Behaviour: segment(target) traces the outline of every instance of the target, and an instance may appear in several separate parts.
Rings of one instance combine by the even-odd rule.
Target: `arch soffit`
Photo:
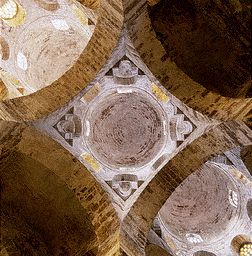
[[[81,205],[88,213],[91,223],[95,228],[95,232],[98,240],[99,248],[98,255],[112,255],[114,251],[119,250],[119,221],[116,213],[107,195],[103,190],[101,186],[92,175],[81,163],[59,144],[51,139],[32,128],[25,125],[12,122],[0,121],[0,127],[1,135],[0,139],[2,152],[0,159],[1,164],[8,160],[8,158],[14,152],[20,153],[33,159],[52,171],[70,190],[74,192]],[[106,232],[103,231],[106,226]]]
[[[79,92],[87,86],[95,77],[98,72],[102,67],[116,45],[123,25],[123,9],[121,0],[114,0],[110,1],[106,0],[101,0],[100,5],[97,9],[98,19],[94,32],[87,46],[72,67],[61,77],[50,85],[30,95],[7,100],[0,102],[0,119],[10,121],[28,121],[40,118],[56,110],[70,100]],[[80,3],[85,4],[86,0],[79,0]],[[101,46],[94,48],[94,45]]]
[[[194,141],[183,150],[181,151],[162,168],[150,182],[146,187],[132,207],[123,222],[121,233],[121,241],[123,249],[129,254],[133,252],[133,255],[141,255],[141,250],[144,249],[149,230],[155,217],[163,205],[176,188],[191,174],[212,157],[223,153],[226,151],[238,146],[252,145],[252,134],[250,129],[242,122],[233,121],[231,122],[223,123],[217,126]],[[232,136],[234,132],[238,135],[236,137]],[[136,227],[132,233],[132,226]],[[145,210],[148,204],[148,211]]]
[[[61,252],[63,248],[73,254],[77,251],[84,252],[97,245],[97,238],[94,231],[94,228],[87,213],[72,190],[53,173],[47,168],[29,156],[16,151],[13,151],[7,162],[1,166],[1,174],[3,182],[1,199],[3,203],[3,219],[7,218],[11,226],[5,227],[7,232],[3,236],[3,240],[8,243],[10,237],[17,239],[8,232],[9,227],[11,234],[12,224],[14,229],[25,231],[25,227],[19,226],[19,222],[31,224],[33,232],[42,238],[47,246],[52,251],[46,255],[53,255]],[[68,238],[69,230],[71,230],[71,234],[72,240]]]
[[[129,34],[136,49],[145,63],[151,71],[152,73],[169,91],[171,93],[193,109],[211,117],[221,120],[233,120],[231,119],[242,120],[252,107],[252,98],[242,99],[225,97],[208,90],[200,84],[194,81],[181,70],[169,57],[155,33],[152,26],[148,11],[148,2],[143,0],[138,2],[136,6],[129,8],[129,6],[125,7],[126,12],[125,17],[128,27]],[[141,6],[141,12],[138,12],[137,18],[132,10],[140,9]]]

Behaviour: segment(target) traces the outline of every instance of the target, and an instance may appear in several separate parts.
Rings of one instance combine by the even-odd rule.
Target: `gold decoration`
[[[153,83],[151,87],[152,93],[155,95],[158,100],[165,103],[169,101],[169,97],[155,84]]]
[[[100,168],[100,166],[98,162],[93,158],[93,156],[87,153],[82,154],[81,156],[91,167],[93,169],[97,172],[99,172]]]

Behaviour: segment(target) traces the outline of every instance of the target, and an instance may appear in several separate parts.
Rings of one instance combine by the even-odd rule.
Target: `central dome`
[[[88,147],[96,158],[105,165],[114,168],[140,167],[145,165],[155,158],[163,148],[165,142],[163,124],[164,117],[160,105],[147,93],[141,90],[128,93],[118,93],[114,92],[97,100],[89,110],[86,118],[90,123],[90,133],[87,139]]]

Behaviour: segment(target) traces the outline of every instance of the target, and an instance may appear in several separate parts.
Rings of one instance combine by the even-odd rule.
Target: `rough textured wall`
[[[8,163],[13,163],[14,170],[17,172],[24,162],[19,160],[18,156],[22,155],[21,159],[34,162],[35,171],[23,178],[28,179],[26,185],[30,184],[32,188],[41,188],[42,198],[40,198],[43,207],[39,208],[42,212],[34,214],[39,216],[44,215],[43,208],[47,214],[47,208],[45,208],[48,204],[53,206],[54,198],[56,201],[57,211],[54,207],[50,209],[65,215],[67,209],[66,202],[73,203],[77,207],[78,204],[83,212],[88,214],[88,218],[94,228],[95,233],[99,244],[97,255],[102,256],[108,255],[111,256],[119,252],[119,222],[115,211],[107,195],[97,181],[79,161],[57,143],[51,139],[35,130],[31,127],[21,124],[0,121],[0,126],[0,167],[1,173],[8,175],[5,180],[15,182],[15,174],[11,171],[4,172],[3,169],[8,166]],[[72,219],[57,218],[54,214],[56,223],[62,222],[63,227],[62,234],[67,230],[73,230],[72,225],[76,225],[76,236],[72,233],[73,242],[69,237],[65,237],[69,243],[79,243],[78,248],[85,250],[79,246],[83,245],[77,241],[82,240],[84,248],[86,235],[82,235],[82,225],[78,224],[87,218],[87,214],[83,216],[79,216],[74,215],[73,218],[79,220],[77,224],[71,223]],[[10,191],[7,191],[6,196],[13,196],[13,186],[8,185]],[[55,187],[60,187],[58,193],[61,191],[65,197],[51,191]],[[37,183],[29,182],[28,178],[35,172],[38,176],[35,175],[34,179],[30,180]],[[44,175],[38,175],[40,169],[45,170]],[[69,198],[63,193],[65,188],[68,192]],[[26,187],[21,186],[21,194]],[[72,228],[64,228],[65,223]],[[91,245],[97,247],[93,240]],[[43,219],[41,225],[48,220]],[[23,202],[21,198],[16,201]],[[36,166],[41,167],[36,171]],[[14,153],[18,157],[12,157]],[[43,194],[47,201],[43,200]],[[22,174],[21,177],[17,176],[22,181]],[[72,246],[73,250],[77,248]],[[71,214],[71,206],[69,210]],[[41,183],[44,186],[40,187]],[[30,209],[33,204],[30,204]],[[88,247],[88,250],[93,249]],[[23,170],[30,171],[20,168]],[[51,229],[51,227],[46,228]]]
[[[250,43],[251,32],[250,15],[250,3],[245,1],[232,1],[228,3],[225,1],[198,1],[188,0],[183,2],[174,0],[163,0],[149,10],[150,16],[152,24],[157,36],[165,49],[168,55],[177,65],[182,70],[194,80],[204,86],[208,89],[229,97],[245,96],[252,97],[252,90],[250,80],[250,73],[251,69],[250,54],[251,50]]]
[[[128,215],[124,220],[122,228],[122,245],[129,254],[130,255],[141,255],[141,251],[144,247],[146,242],[146,237],[155,217],[162,206],[168,198],[174,191],[178,185],[205,162],[215,155],[220,154],[237,146],[242,145],[249,145],[252,141],[252,132],[242,123],[234,122],[230,122],[225,124],[221,124],[194,141],[185,149],[180,152],[161,169],[151,181],[131,208]],[[148,211],[146,211],[146,206],[148,206]]]
[[[246,146],[248,147],[244,147],[241,151],[241,157],[243,161],[250,173],[252,176],[252,146]]]
[[[0,100],[3,100],[7,98],[8,96],[8,91],[5,85],[2,81],[1,79],[0,82]]]
[[[52,255],[52,253],[48,247],[45,243],[43,237],[41,237],[39,233],[32,227],[27,224],[21,216],[11,216],[2,209],[1,214],[1,242],[0,249],[1,247],[0,256],[7,256],[11,255],[20,256],[26,255],[27,256],[45,256]]]
[[[52,84],[30,95],[0,102],[0,119],[13,121],[14,120],[33,120],[44,116],[62,106],[71,99],[91,82],[102,67],[104,65],[116,44],[123,25],[123,13],[121,1],[114,0],[110,1],[102,0],[100,6],[97,10],[97,14],[99,17],[93,34],[87,46],[73,66],[60,78]]]
[[[171,255],[167,253],[167,251],[158,246],[153,244],[150,244],[146,246],[145,251],[145,256],[171,256]]]
[[[52,255],[68,255],[83,254],[96,245],[96,238],[93,227],[85,210],[83,209],[71,190],[67,189],[66,185],[62,182],[48,169],[28,156],[14,152],[5,164],[1,165],[2,186],[1,201],[4,212],[4,217],[9,217],[14,219],[21,218],[28,226],[42,237],[42,241],[48,246]],[[23,237],[23,242],[32,247],[33,241]],[[7,227],[5,228],[7,239],[10,232]],[[17,242],[19,245],[22,241],[22,235]]]
[[[94,255],[105,256],[118,255],[120,239],[122,248],[131,256],[144,255],[144,248],[148,231],[155,216],[161,207],[177,186],[203,163],[211,157],[237,145],[249,144],[252,140],[251,133],[243,123],[233,122],[222,124],[207,133],[180,152],[156,175],[136,201],[125,220],[120,224],[113,208],[104,191],[100,185],[82,164],[68,152],[45,136],[41,135],[30,127],[15,124],[9,132],[0,122],[0,132],[1,152],[3,176],[3,192],[5,205],[3,217],[9,216],[12,221],[15,217],[17,212],[35,230],[39,230],[33,234],[27,227],[27,234],[32,233],[41,244],[41,251],[50,255]],[[0,103],[0,117],[9,120],[27,120],[39,118],[48,114],[64,104],[71,99],[92,80],[108,58],[117,40],[123,22],[121,2],[116,0],[102,1],[101,16],[93,37],[90,44],[73,67],[62,77],[50,86],[31,96],[12,101],[7,101]],[[157,71],[153,73],[173,93],[176,97],[180,96],[184,102],[192,101],[194,107],[211,116],[225,119],[241,118],[247,113],[251,106],[249,100],[231,99],[222,97],[208,92],[194,81],[195,72],[187,76],[187,64],[189,69],[198,71],[198,67],[190,67],[191,63],[182,55],[177,54],[170,56],[155,45],[158,40],[149,36],[152,30],[151,23],[146,23],[148,12],[143,12],[139,16],[139,11],[146,2],[130,0],[126,10],[141,18],[132,22],[135,27],[132,32],[140,31],[135,38],[142,57],[147,55],[148,64]],[[240,70],[231,74],[232,88],[236,86],[236,81],[240,79],[240,74],[246,75],[243,68],[239,69],[239,64],[246,66],[246,61],[241,63],[235,57],[231,58],[230,65],[225,66],[226,60],[222,66],[212,70],[212,66],[218,65],[225,56],[240,53],[239,43],[231,41],[229,45],[217,32],[216,39],[222,48],[218,48],[216,43],[208,44],[206,49],[213,55],[203,55],[204,70],[200,73],[209,76],[213,83],[220,80],[224,84],[231,68]],[[100,246],[91,251],[89,247],[96,246],[95,241],[89,242],[90,237],[85,233],[82,221],[87,216],[80,216],[80,221],[76,223],[77,216],[69,212],[65,202],[75,202],[89,214],[87,229],[93,226]],[[238,84],[238,96],[249,95],[247,86],[240,88],[244,81]],[[212,15],[217,10],[211,7],[211,10],[200,13],[200,20],[204,20],[206,14]],[[151,246],[145,249],[152,253],[162,255],[162,249],[156,248],[152,250]],[[204,32],[210,27],[203,21],[197,33]],[[187,46],[178,41],[179,52],[188,51]],[[175,57],[181,60],[181,68],[183,72],[173,63]],[[196,0],[193,4],[197,13],[203,8]],[[205,47],[201,46],[194,49],[194,54],[191,58],[202,57],[196,51]],[[208,41],[212,42],[212,30],[207,31]],[[220,29],[219,24],[212,23],[214,31]],[[227,53],[222,52],[226,45],[232,49]],[[66,197],[60,194],[65,188],[68,192]],[[238,1],[234,1],[234,9],[239,9]],[[171,9],[176,13],[181,12],[179,8]],[[26,229],[26,223],[21,225],[20,230]],[[218,79],[212,74],[223,75]],[[177,6],[177,2],[165,2]],[[203,72],[210,68],[213,73]],[[162,41],[162,45],[167,51],[167,46]],[[38,175],[40,171],[49,175]],[[234,36],[232,29],[228,35]],[[192,37],[193,43],[198,42],[196,39]],[[206,60],[210,56],[210,65]],[[187,24],[182,22],[183,26],[187,28]],[[186,30],[187,34],[186,41],[190,33]],[[119,240],[119,231],[121,228],[121,235]],[[12,224],[5,229],[11,229]],[[27,247],[33,247],[28,242]],[[188,0],[187,5],[193,3]],[[21,233],[21,240],[25,239]],[[49,238],[44,237],[49,233]],[[210,255],[203,252],[202,255]],[[12,146],[16,147],[13,152]],[[162,66],[162,62],[167,64]]]
[[[4,21],[1,25],[1,30],[0,45],[2,49],[2,60],[0,65],[4,72],[0,72],[0,76],[7,87],[9,92],[8,99],[24,96],[35,92],[51,84],[62,76],[65,72],[71,68],[85,48],[91,37],[97,21],[97,14],[74,1],[68,1],[64,0],[51,2],[40,0],[35,1],[19,1],[27,14],[23,24],[15,27],[10,27]]]
[[[136,49],[144,62],[148,67],[152,73],[162,84],[169,92],[195,110],[205,114],[205,115],[222,120],[243,119],[252,107],[252,98],[231,98],[222,96],[218,93],[207,90],[204,86],[195,81],[179,68],[167,53],[160,40],[158,39],[149,16],[148,7],[145,1],[143,0],[136,3],[132,1],[127,2],[125,9],[126,22],[130,37]]]

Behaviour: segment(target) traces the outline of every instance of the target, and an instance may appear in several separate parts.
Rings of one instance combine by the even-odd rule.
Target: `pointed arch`
[[[75,63],[64,75],[50,85],[30,95],[0,102],[0,119],[10,121],[25,121],[38,119],[54,111],[74,97],[79,92],[87,86],[95,77],[98,72],[106,62],[109,56],[116,45],[123,25],[123,9],[121,0],[111,0],[113,1],[102,0],[100,6],[97,10],[98,20],[93,34],[88,44]]]
[[[8,165],[16,166],[24,170],[24,176],[31,179],[27,181],[29,186],[34,186],[33,182],[37,183],[38,187],[42,186],[40,182],[50,187],[49,184],[54,184],[59,193],[63,193],[62,189],[66,190],[68,196],[73,199],[69,200],[75,202],[79,209],[86,213],[97,238],[97,243],[93,243],[94,247],[99,246],[97,256],[113,255],[119,251],[119,221],[116,213],[107,195],[103,190],[101,186],[92,175],[80,162],[61,146],[45,135],[42,134],[34,129],[23,124],[14,123],[10,122],[0,121],[0,131],[1,153],[0,157],[1,167],[1,172],[4,172]],[[71,226],[71,221],[66,218],[65,223]],[[50,182],[44,182],[43,179],[54,179]],[[53,195],[51,199],[57,201],[57,196]],[[23,178],[21,174],[17,172],[17,177]],[[87,251],[95,249],[87,247]],[[85,221],[85,220],[80,217],[80,220]],[[6,175],[10,175],[7,171]],[[24,168],[30,166],[28,169]],[[43,168],[44,172],[41,171]]]
[[[141,57],[152,73],[161,83],[165,87],[174,95],[190,107],[210,117],[222,120],[231,120],[233,119],[242,120],[251,109],[252,107],[252,98],[245,99],[224,97],[219,94],[208,90],[203,86],[192,79],[181,70],[170,57],[164,48],[161,41],[158,38],[154,30],[148,11],[148,4],[146,0],[142,0],[133,5],[130,3],[125,4],[125,18],[127,22],[128,31],[134,45]]]
[[[161,169],[146,187],[130,210],[123,222],[121,234],[122,240],[122,248],[130,255],[141,255],[144,249],[149,230],[156,215],[172,193],[184,180],[204,163],[214,156],[222,153],[237,146],[252,145],[252,131],[242,122],[238,122],[234,121],[232,122],[223,123],[215,127],[194,141],[183,150],[181,151]],[[147,207],[149,211],[145,211]]]

